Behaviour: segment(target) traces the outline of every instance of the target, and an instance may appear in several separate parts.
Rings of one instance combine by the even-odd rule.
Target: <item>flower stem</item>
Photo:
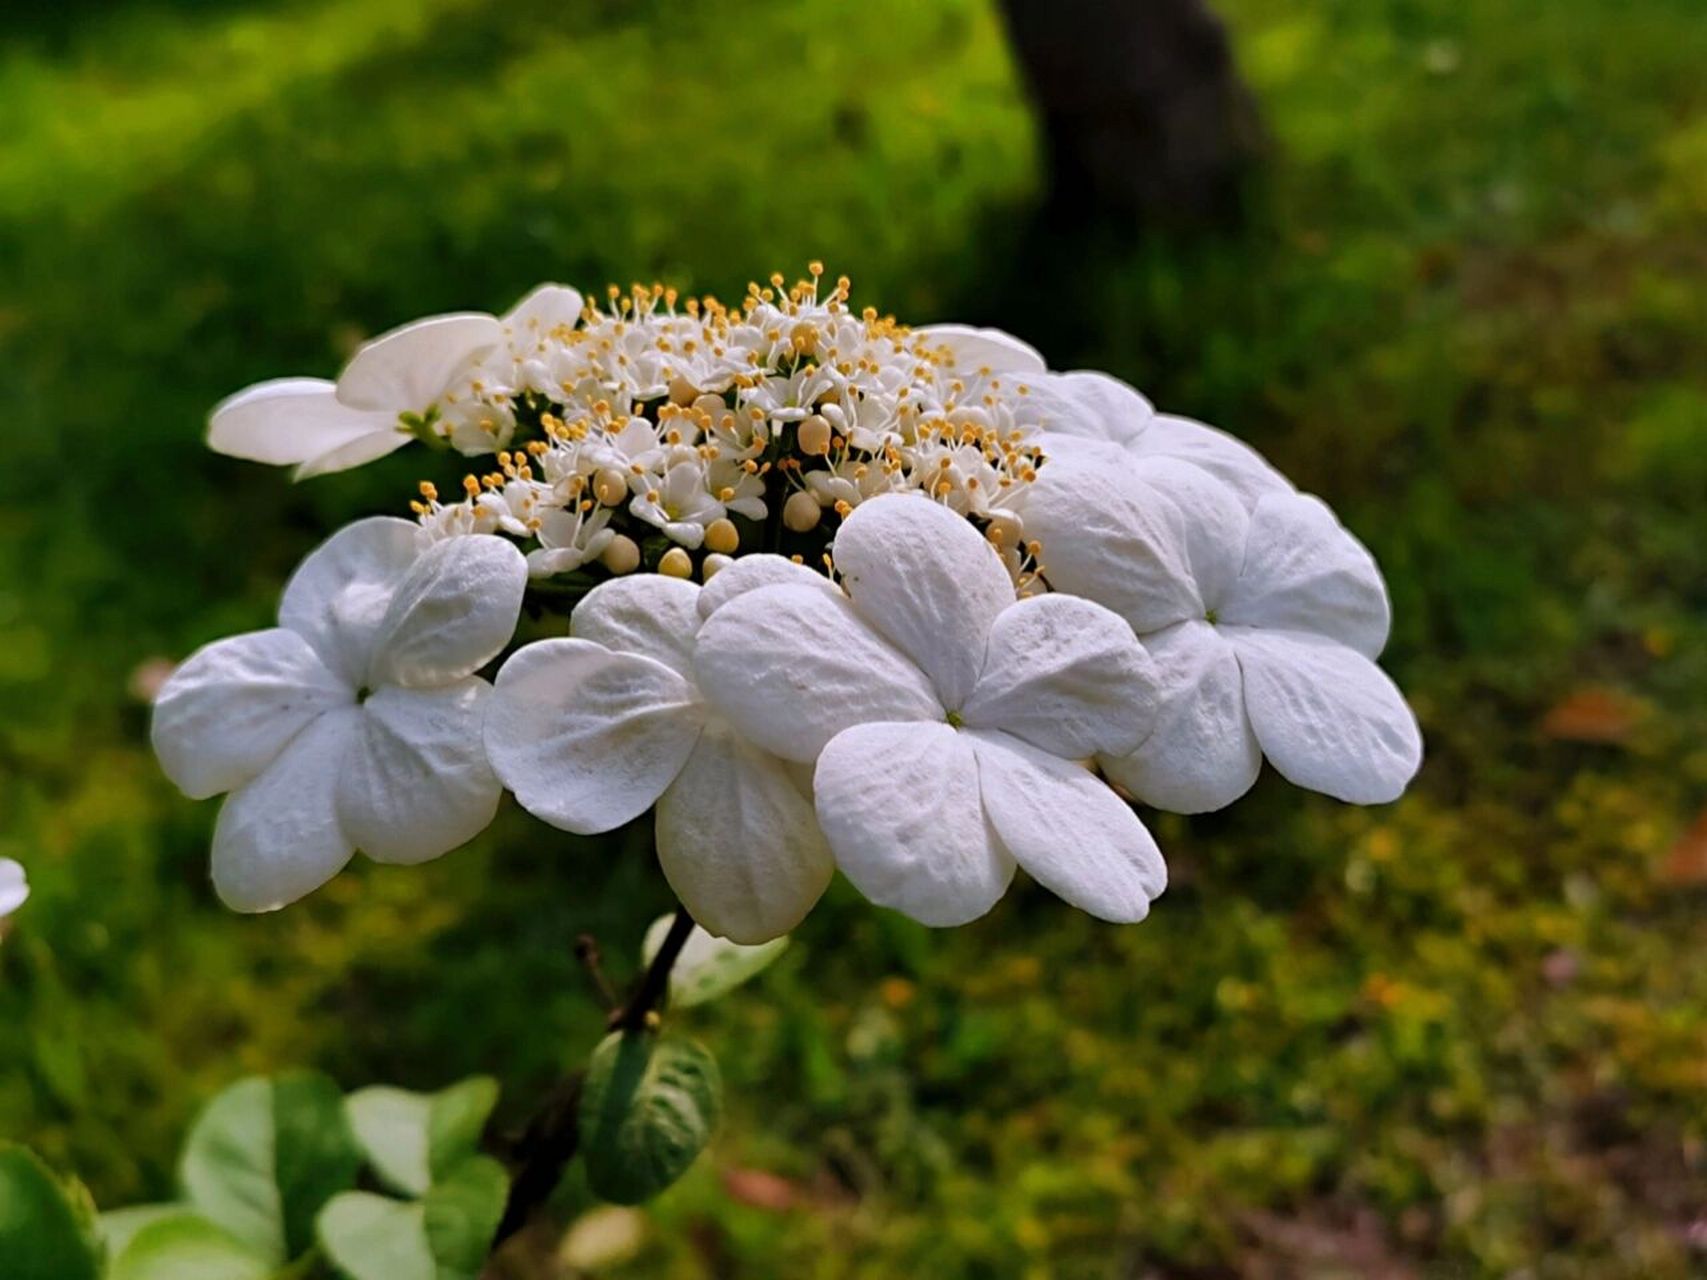
[[[561,1080],[531,1120],[515,1148],[517,1166],[503,1217],[492,1244],[493,1252],[524,1227],[538,1209],[548,1201],[580,1146],[579,1112],[586,1071],[580,1069]],[[607,1026],[614,1031],[629,1032],[646,1028],[667,994],[669,976],[696,922],[684,907],[679,907],[666,938],[629,998],[610,1013]],[[595,945],[591,954],[597,965]]]

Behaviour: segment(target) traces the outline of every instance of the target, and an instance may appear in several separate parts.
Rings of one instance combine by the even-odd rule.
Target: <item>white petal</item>
[[[1420,766],[1423,745],[1416,719],[1392,680],[1369,659],[1342,644],[1305,632],[1282,633],[1231,628],[1227,631],[1244,673],[1246,705],[1263,752],[1288,781],[1353,804],[1380,804],[1397,799]]]
[[[1201,813],[1225,807],[1250,789],[1260,772],[1262,755],[1246,712],[1243,675],[1233,649],[1214,627],[1199,620],[1176,625],[1144,639],[1159,678],[1161,699],[1154,730],[1136,752],[1123,757],[1103,756],[1100,761],[1109,776],[1146,804],[1176,813]]]
[[[789,775],[783,761],[746,742],[716,720],[705,729],[680,774],[658,801],[655,838],[661,866],[673,891],[705,930],[740,943],[757,944],[786,934],[804,919],[832,879],[835,865],[808,800]]]
[[[24,868],[16,861],[0,858],[0,920],[13,913],[28,899],[30,892]]]
[[[1156,415],[1133,444],[1135,453],[1171,456],[1197,465],[1235,491],[1248,510],[1266,494],[1293,492],[1292,484],[1256,450],[1231,434],[1188,418],[1171,415]]]
[[[202,647],[177,668],[161,688],[154,703],[151,731],[152,746],[164,772],[189,798],[201,799],[240,787],[260,774],[307,724],[322,713],[340,705],[354,705],[356,691],[329,670],[304,638],[289,630],[277,628],[232,637]]]
[[[1124,447],[1135,441],[1155,414],[1151,403],[1132,387],[1108,375],[1090,370],[1060,374],[1043,374],[1025,384],[1025,394],[1016,408],[1016,416],[1046,432]]]
[[[358,350],[337,378],[337,398],[352,407],[392,413],[424,411],[446,391],[453,379],[503,340],[503,327],[495,317],[482,313],[454,313],[425,318],[399,327],[369,341]]]
[[[1219,618],[1222,623],[1266,629],[1308,631],[1337,641],[1372,659],[1380,654],[1390,628],[1390,607],[1382,577],[1371,554],[1336,518],[1326,505],[1314,497],[1290,493],[1265,496],[1253,511],[1243,570],[1220,607]]]
[[[691,681],[693,648],[702,617],[697,607],[702,590],[697,584],[655,573],[638,573],[605,581],[590,591],[572,611],[570,635],[597,643],[613,651],[640,654],[662,663]]]
[[[482,737],[483,704],[492,690],[483,679],[469,678],[444,688],[417,690],[389,687],[380,689],[362,705],[362,724],[339,781],[338,812],[344,834],[358,849],[377,861],[407,864],[427,862],[467,842],[492,822],[503,790],[488,762]]]
[[[914,333],[928,339],[932,347],[946,347],[954,358],[956,371],[965,376],[986,368],[995,373],[1043,373],[1047,367],[1046,361],[1035,348],[1018,338],[997,329],[954,324],[941,324],[917,328]]]
[[[511,331],[511,341],[519,347],[531,345],[544,339],[559,327],[574,328],[579,321],[584,302],[582,294],[573,288],[559,284],[549,283],[538,286],[518,302],[503,318],[503,325]]]
[[[447,684],[472,674],[501,651],[513,637],[527,583],[526,559],[512,543],[493,535],[476,534],[447,538],[424,551],[397,588],[376,631],[368,685],[392,683],[421,688]]]
[[[329,450],[315,455],[302,462],[292,473],[292,481],[301,481],[354,468],[388,455],[411,442],[414,437],[391,426],[369,431]]]
[[[583,639],[545,640],[523,647],[504,663],[485,711],[485,740],[490,762],[503,783],[529,812],[554,826],[584,835],[615,829],[648,810],[680,772],[699,735],[705,714],[691,686],[669,667],[639,655],[614,653]]]
[[[1016,600],[1013,583],[994,548],[969,522],[943,506],[916,495],[886,495],[858,505],[837,533],[831,552],[843,586],[859,615],[912,659],[929,676],[945,707],[957,709],[966,701],[982,669],[987,638],[996,617]]]
[[[1152,729],[1157,705],[1157,677],[1150,659],[1119,615],[1080,597],[1052,594],[1021,600],[999,615],[991,631],[983,672],[962,713],[968,726],[1004,730],[1048,751],[1067,758],[1085,758],[1097,753],[1125,754],[1135,749]]]
[[[840,597],[842,593],[826,576],[780,555],[756,554],[739,558],[723,568],[704,587],[699,594],[697,605],[701,619],[708,618],[717,610],[737,596],[766,586],[788,584],[803,586]]]
[[[977,762],[970,737],[943,723],[872,723],[852,727],[834,738],[819,757],[814,782],[818,819],[842,872],[872,902],[899,910],[926,925],[949,926],[967,923],[987,913],[1005,892],[1014,872],[1014,860],[990,835],[980,794]]]
[[[340,448],[379,430],[391,431],[395,425],[394,415],[357,410],[337,401],[331,381],[310,378],[284,378],[258,383],[220,402],[209,418],[208,446],[221,454],[275,465],[301,463]],[[407,442],[409,437],[399,434],[399,443]]]
[[[848,725],[875,720],[943,720],[944,712],[919,669],[860,619],[846,600],[811,587],[787,584],[765,587],[736,597],[703,623],[694,655],[700,691],[742,734],[762,748],[794,761],[813,762],[826,743]]]
[[[354,846],[342,831],[336,808],[336,789],[360,725],[361,710],[352,706],[325,713],[298,734],[263,773],[228,797],[221,809],[213,835],[212,878],[219,897],[234,910],[253,912],[275,910],[304,896],[331,879],[351,858]]]
[[[1234,493],[1199,469],[1170,458],[1135,459],[1124,470],[1065,461],[1043,465],[1028,494],[1024,511],[1026,533],[1042,542],[1042,572],[1053,588],[1098,601],[1124,617],[1140,637],[1188,618],[1203,618],[1236,576],[1244,551],[1248,516]]]
[[[991,826],[1012,857],[1037,881],[1073,905],[1103,920],[1128,923],[1145,919],[1150,904],[1167,886],[1166,868],[1156,844],[1136,815],[1109,787],[1083,766],[1040,750],[1010,735],[988,731],[971,731],[984,807]]]
[[[306,638],[327,665],[355,689],[367,675],[374,635],[396,589],[427,544],[426,534],[414,522],[390,517],[371,517],[347,525],[306,557],[286,584],[279,610],[280,625]]]

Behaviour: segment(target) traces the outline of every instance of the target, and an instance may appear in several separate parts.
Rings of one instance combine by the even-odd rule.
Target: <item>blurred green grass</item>
[[[357,867],[304,906],[256,920],[225,914],[204,883],[211,808],[179,800],[152,767],[132,673],[214,636],[264,624],[288,567],[339,520],[406,502],[421,455],[305,486],[201,451],[200,421],[217,397],[260,376],[330,372],[359,336],[436,309],[503,306],[537,280],[652,279],[734,295],[748,278],[822,257],[883,310],[999,322],[1039,342],[1056,365],[1111,368],[1171,408],[1233,427],[1337,507],[1387,567],[1399,620],[1389,661],[1422,714],[1431,756],[1413,795],[1389,810],[1352,811],[1267,781],[1229,814],[1157,821],[1175,885],[1143,927],[1102,927],[1027,889],[970,929],[934,934],[868,908],[840,885],[761,985],[694,1017],[729,1077],[731,1117],[712,1155],[657,1207],[632,1276],[1406,1275],[1684,1276],[1699,1268],[1707,1173],[1707,870],[1673,850],[1707,800],[1707,111],[1707,33],[1694,0],[1440,6],[1417,0],[1230,0],[1223,6],[1276,140],[1243,230],[1210,235],[1051,237],[1030,221],[1041,200],[1035,140],[991,6],[577,0],[135,0],[0,17],[0,365],[9,410],[0,500],[0,854],[26,862],[38,893],[0,950],[0,1128],[86,1176],[107,1205],[162,1195],[192,1108],[241,1071],[314,1063],[344,1081],[436,1086],[476,1069],[502,1078],[512,1119],[598,1034],[569,941],[589,929],[621,960],[665,899],[644,842],[577,843],[510,814],[477,846],[420,870]],[[789,1180],[755,1195],[752,1169]]]

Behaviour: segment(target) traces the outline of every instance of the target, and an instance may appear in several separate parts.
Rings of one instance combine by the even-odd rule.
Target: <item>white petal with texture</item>
[[[527,583],[526,558],[512,543],[495,535],[477,534],[449,538],[434,544],[422,553],[398,586],[376,630],[367,683],[429,687],[457,681],[473,673],[499,653],[513,637]]]
[[[356,352],[337,378],[337,399],[355,408],[388,411],[394,415],[404,411],[423,412],[445,392],[453,379],[503,340],[503,325],[493,316],[482,313],[452,313],[425,318],[394,329],[367,342]]]
[[[986,368],[995,373],[1043,373],[1047,367],[1045,359],[1033,346],[1002,330],[955,324],[921,326],[913,332],[929,340],[933,347],[947,347],[954,359],[956,372],[965,376]]]
[[[1293,485],[1254,448],[1229,433],[1188,418],[1172,415],[1156,415],[1137,438],[1133,447],[1138,455],[1150,454],[1174,457],[1198,466],[1235,491],[1248,510],[1268,493],[1293,493]]]
[[[1146,637],[1145,644],[1153,660],[1159,682],[1160,702],[1153,731],[1137,751],[1123,757],[1103,756],[1100,761],[1110,777],[1148,805],[1179,813],[1201,813],[1225,807],[1249,790],[1260,773],[1262,754],[1246,712],[1243,675],[1233,647],[1208,623],[1192,620]]]
[[[657,806],[656,841],[660,864],[672,889],[704,929],[739,943],[756,944],[781,936],[799,924],[821,896],[833,875],[835,865],[808,800],[789,775],[784,762],[743,740],[727,726],[714,721],[707,726],[678,777],[664,792]]]
[[[1140,436],[1155,413],[1150,401],[1133,388],[1112,376],[1094,371],[1078,371],[1061,374],[1043,374],[1026,384],[1026,393],[1015,407],[1016,416],[1044,431],[1124,447]]]
[[[292,481],[301,481],[354,468],[388,455],[411,442],[414,437],[393,427],[384,427],[371,430],[331,449],[306,459],[293,472]]]
[[[292,631],[276,628],[236,636],[204,646],[179,666],[161,688],[155,700],[151,728],[152,746],[164,772],[189,798],[201,799],[240,787],[258,776],[297,734],[316,717],[334,707],[354,705],[355,690],[329,670],[306,640]]]
[[[657,573],[638,573],[608,580],[592,589],[572,610],[570,635],[597,643],[613,651],[639,654],[663,663],[691,681],[693,648],[702,618],[697,604],[703,589],[696,584]]]
[[[359,850],[377,861],[404,864],[424,863],[466,843],[491,823],[503,790],[488,762],[482,736],[483,704],[492,690],[483,679],[469,678],[447,687],[425,690],[390,687],[380,689],[362,705],[363,719],[339,781],[338,812],[344,834]]]
[[[1140,637],[1188,618],[1201,618],[1236,577],[1244,552],[1248,516],[1233,492],[1196,467],[1171,458],[1135,459],[1124,469],[1062,461],[1042,467],[1027,496],[1024,512],[1027,535],[1041,540],[1043,573],[1053,588],[1095,600],[1123,616]]]
[[[994,548],[968,521],[941,505],[917,495],[886,495],[858,505],[837,533],[831,553],[843,587],[860,616],[910,658],[929,676],[945,707],[958,710],[970,694],[983,667],[986,639],[997,616],[1016,601],[1013,583]]]
[[[337,784],[360,726],[361,709],[353,706],[325,713],[297,735],[259,777],[231,793],[222,806],[213,834],[212,877],[217,894],[232,909],[248,912],[270,911],[289,904],[324,884],[348,863],[354,846],[341,830],[336,803]]]
[[[375,633],[397,588],[428,543],[425,534],[415,522],[391,517],[372,517],[349,524],[305,557],[286,584],[279,610],[280,625],[306,638],[327,665],[355,688],[366,678]]]
[[[1059,756],[1084,759],[1096,753],[1125,754],[1135,749],[1151,730],[1157,706],[1157,677],[1151,661],[1123,618],[1084,598],[1056,593],[1021,600],[999,615],[990,633],[984,670],[962,712],[966,725],[1004,730]]]
[[[1423,746],[1417,720],[1391,679],[1367,658],[1346,646],[1310,633],[1226,629],[1244,674],[1246,704],[1257,738],[1270,762],[1290,782],[1354,804],[1381,804],[1397,799],[1420,767]]]
[[[723,568],[700,591],[697,606],[701,618],[707,618],[735,597],[766,586],[785,584],[802,586],[840,597],[843,593],[826,576],[783,556],[772,554],[756,554],[739,558]]]
[[[921,671],[906,657],[862,620],[846,600],[811,587],[785,584],[761,588],[736,597],[703,623],[694,656],[700,692],[748,739],[768,751],[796,761],[812,762],[830,739],[851,724],[877,720],[942,720],[944,711]]]
[[[333,382],[312,378],[282,378],[256,384],[222,401],[211,413],[207,441],[210,448],[225,455],[276,465],[301,463],[341,448],[376,431],[390,431],[395,425],[395,415],[354,409],[336,400]],[[400,443],[407,442],[408,436],[399,435]]]
[[[1014,860],[990,835],[980,794],[978,768],[971,738],[943,723],[870,723],[848,729],[831,741],[819,758],[813,781],[818,818],[841,870],[867,898],[929,925],[943,927],[967,923],[987,913],[1005,892],[1013,876]]]
[[[1262,629],[1308,631],[1339,642],[1373,660],[1385,646],[1390,626],[1390,606],[1382,577],[1372,556],[1319,499],[1297,493],[1264,496],[1253,512],[1243,569],[1221,605],[1218,618],[1222,623]]]
[[[680,772],[700,734],[705,712],[689,683],[665,665],[639,655],[617,654],[582,639],[538,641],[515,652],[501,669],[485,712],[485,739],[489,760],[500,779],[530,813],[555,826],[581,835],[613,830],[648,810]]]
[[[1150,903],[1166,889],[1166,868],[1156,844],[1136,815],[1108,786],[1083,766],[1040,750],[1006,733],[977,731],[971,732],[985,814],[1007,852],[1037,881],[1073,905],[1101,919],[1129,924],[1146,918]]]
[[[525,352],[560,328],[574,328],[578,323],[584,303],[583,295],[575,288],[553,283],[538,286],[521,299],[502,319],[512,344],[520,352]]]

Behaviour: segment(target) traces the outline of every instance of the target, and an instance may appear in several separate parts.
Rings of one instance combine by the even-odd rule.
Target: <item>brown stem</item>
[[[505,1211],[492,1244],[493,1252],[514,1236],[551,1197],[579,1146],[579,1108],[586,1075],[584,1070],[572,1073],[558,1084],[529,1123],[515,1149],[517,1165]],[[665,940],[627,1002],[612,1010],[607,1023],[611,1030],[626,1032],[645,1028],[667,993],[669,976],[695,924],[685,906],[677,911]],[[604,989],[603,974],[597,972],[597,947],[585,936],[576,946]]]

